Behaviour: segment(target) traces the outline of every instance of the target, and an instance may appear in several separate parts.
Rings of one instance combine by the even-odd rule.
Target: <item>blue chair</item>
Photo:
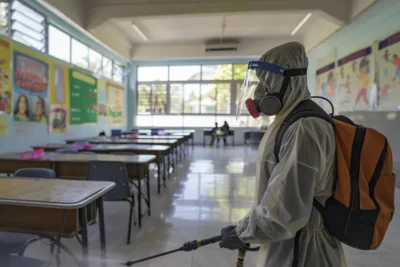
[[[79,153],[79,150],[71,148],[61,148],[63,149],[58,149],[54,152],[65,154],[75,154]]]
[[[36,259],[25,257],[18,256],[4,255],[0,255],[0,266],[5,267],[28,267],[26,266],[33,267],[47,267],[52,265],[48,262]]]
[[[17,254],[21,256],[23,255],[27,246],[42,238],[35,235],[3,232],[0,232],[0,252],[6,254]],[[14,177],[26,177],[54,179],[56,178],[56,174],[54,170],[50,169],[42,168],[25,168],[17,170],[14,174]]]
[[[104,201],[127,201],[130,205],[130,209],[128,229],[127,240],[127,244],[130,244],[131,237],[132,217],[134,217],[134,223],[136,226],[136,218],[134,212],[133,212],[135,204],[134,199],[135,199],[133,191],[130,185],[130,178],[129,180],[127,169],[125,164],[121,162],[99,161],[90,161],[88,167],[87,180],[98,181],[109,181],[113,182],[117,185],[113,190],[108,193],[103,197]]]

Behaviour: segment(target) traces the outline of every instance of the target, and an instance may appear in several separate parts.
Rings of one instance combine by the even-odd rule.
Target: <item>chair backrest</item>
[[[23,169],[19,169],[14,173],[14,177],[23,177],[38,178],[42,178],[53,179],[57,178],[55,171],[53,169],[41,168],[21,168]]]
[[[76,149],[70,148],[60,148],[62,149],[58,149],[54,152],[65,154],[76,154],[80,152]]]
[[[127,169],[125,164],[121,162],[101,161],[90,161],[88,165],[87,180],[98,181],[110,181],[115,183],[116,187],[104,196],[104,201],[115,201],[124,200],[131,197],[131,191]]]

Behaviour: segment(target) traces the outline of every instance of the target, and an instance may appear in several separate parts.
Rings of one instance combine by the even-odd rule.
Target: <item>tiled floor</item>
[[[152,216],[144,218],[144,225],[142,229],[134,228],[132,244],[129,246],[125,244],[127,225],[128,207],[127,203],[106,203],[106,222],[108,267],[121,266],[121,262],[133,260],[179,247],[186,241],[210,237],[219,234],[222,227],[235,223],[246,214],[252,203],[255,184],[255,167],[256,151],[249,148],[209,148],[195,147],[168,182],[167,188],[162,191],[161,195],[157,195],[154,180],[152,188]],[[221,267],[236,266],[237,253],[221,249],[216,245],[211,245],[192,252],[180,252],[157,259],[135,265],[139,267],[173,267],[177,266],[208,267]],[[398,211],[382,246],[377,252],[362,252],[346,248],[346,255],[350,267],[379,266],[391,267],[400,266],[400,216]],[[98,227],[95,225],[90,227],[90,244],[91,266],[102,266],[99,257]],[[49,245],[38,242],[28,248],[26,255],[47,259],[49,255]],[[80,249],[77,240],[63,240],[65,244],[79,255]],[[246,267],[255,266],[257,253],[248,253],[245,262]],[[68,255],[61,253],[62,266],[76,266]],[[400,206],[400,191],[398,191],[396,202]]]

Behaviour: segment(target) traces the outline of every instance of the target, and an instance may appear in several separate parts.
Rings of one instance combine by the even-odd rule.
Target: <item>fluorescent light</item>
[[[306,22],[312,15],[312,13],[308,13],[303,19],[296,27],[292,32],[291,35],[295,35],[297,32]]]
[[[140,35],[143,40],[148,41],[148,39],[146,35],[133,23],[132,24],[132,28]]]

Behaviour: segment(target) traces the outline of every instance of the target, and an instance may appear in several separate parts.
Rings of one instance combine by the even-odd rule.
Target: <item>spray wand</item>
[[[192,241],[184,243],[180,248],[172,250],[158,254],[138,260],[134,261],[129,261],[125,263],[122,264],[126,266],[131,266],[138,263],[145,261],[163,256],[177,252],[182,251],[189,252],[210,244],[216,243],[222,240],[222,235],[218,235],[220,236],[215,236],[207,239],[197,240]],[[243,266],[243,262],[245,253],[246,250],[251,251],[256,251],[259,249],[257,248],[249,248],[249,244],[246,244],[246,246],[240,250],[239,249],[239,254],[240,260],[242,264],[241,266]]]

